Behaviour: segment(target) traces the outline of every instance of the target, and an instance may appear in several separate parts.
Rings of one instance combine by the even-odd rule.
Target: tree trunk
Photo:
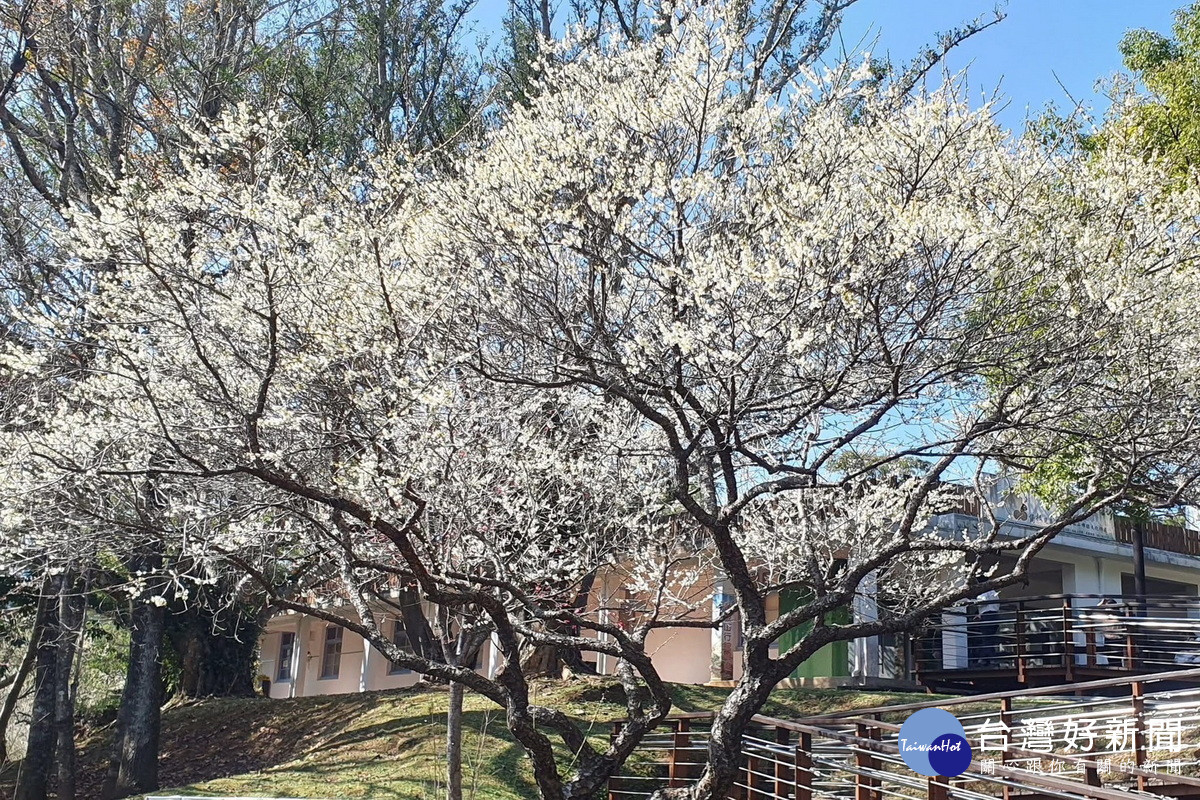
[[[61,586],[61,577],[44,582],[42,595],[39,599],[37,618],[32,636],[36,642],[35,673],[35,692],[26,752],[19,771],[14,800],[46,800],[53,764],[55,737],[55,678],[56,654],[59,631],[57,608],[52,590]]]
[[[714,716],[708,744],[708,762],[699,780],[690,787],[674,789],[661,789],[652,795],[652,800],[717,800],[728,796],[744,764],[742,753],[743,736],[757,710],[766,702],[776,682],[752,675],[741,679]],[[761,667],[752,671],[760,675],[767,670]],[[765,652],[759,657],[765,658]]]
[[[239,607],[223,608],[214,612],[210,603],[200,600],[177,610],[167,618],[168,639],[178,656],[181,671],[178,693],[187,698],[216,697],[249,697],[255,695],[255,670],[257,659],[257,644],[262,625],[257,615]]]
[[[1131,532],[1133,579],[1136,602],[1137,615],[1142,617],[1146,616],[1147,581],[1145,565],[1144,523],[1139,520],[1134,524]]]
[[[451,681],[449,685],[446,750],[447,764],[447,800],[462,800],[462,759],[463,707],[466,687],[458,681]],[[453,627],[447,609],[442,609],[439,624],[443,649],[447,652],[447,662],[454,666],[471,665],[476,662],[481,647],[488,637],[488,629],[482,627],[470,628],[461,628],[451,637],[449,633]]]
[[[149,597],[142,596],[133,607],[129,666],[118,715],[114,749],[102,795],[109,799],[152,790],[158,786],[158,756],[162,686],[161,679],[161,649],[164,631],[165,609],[149,601]]]
[[[580,652],[573,648],[560,648],[551,644],[539,644],[529,649],[528,654],[523,657],[521,663],[521,671],[529,678],[549,678],[557,680],[564,678],[564,673],[568,672],[575,675],[596,675],[595,667],[583,660]],[[550,625],[549,628],[555,632],[570,633],[564,626]]]
[[[38,648],[38,625],[36,621],[34,628],[31,632],[26,651],[9,687],[8,692],[0,709],[0,764],[8,760],[7,741],[7,730],[13,714],[20,699],[26,681],[35,664]]]
[[[534,645],[522,658],[521,667],[524,674],[528,677],[543,677],[562,680],[565,671],[578,675],[593,675],[597,672],[592,665],[584,661],[581,652],[574,648],[560,648],[551,644]],[[575,608],[581,611],[585,611],[595,577],[594,572],[584,578],[575,600]],[[544,623],[549,631],[573,636],[579,634],[578,627],[555,621]]]
[[[445,658],[442,640],[434,635],[430,624],[425,614],[419,594],[415,587],[410,586],[401,588],[397,602],[405,631],[411,648],[415,654],[434,660],[441,661]]]
[[[447,737],[446,746],[447,768],[447,800],[462,800],[462,720],[465,689],[461,682],[451,681],[449,687],[449,706],[447,714]]]
[[[82,582],[77,577],[64,579],[62,590],[58,599],[58,638],[56,651],[54,681],[54,723],[57,765],[57,800],[76,800],[76,751],[74,739],[75,719],[75,699],[73,681],[77,649],[80,642],[85,610],[85,597]]]

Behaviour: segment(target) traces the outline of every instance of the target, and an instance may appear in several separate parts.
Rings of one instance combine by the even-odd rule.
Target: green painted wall
[[[823,647],[815,653],[792,673],[791,678],[843,677],[849,675],[849,657],[848,642],[842,641],[832,643]],[[805,604],[812,595],[808,589],[785,589],[780,596],[780,615]],[[791,647],[811,629],[812,623],[806,624],[781,636],[779,640],[781,652]],[[826,616],[829,623],[844,624],[851,621],[851,614],[849,608],[841,607]]]

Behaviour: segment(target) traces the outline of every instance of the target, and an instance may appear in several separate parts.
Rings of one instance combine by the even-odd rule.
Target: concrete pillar
[[[597,652],[596,668],[598,675],[607,675],[616,670],[611,670],[609,665],[610,657],[607,653]],[[609,624],[609,613],[608,609],[604,608],[598,611],[598,620],[601,625],[605,625]],[[597,635],[598,640],[602,642],[608,641],[609,637],[607,633],[599,632]]]
[[[855,638],[850,647],[850,675],[859,680],[880,677],[881,669],[879,640],[877,636]],[[855,595],[852,606],[854,622],[874,622],[878,620],[878,606],[877,602],[878,584],[878,572],[872,572],[863,579]]]
[[[486,667],[486,677],[490,679],[495,677],[498,673],[501,667],[502,655],[497,634],[492,633],[489,639],[488,656]]]
[[[711,643],[710,682],[732,681],[734,677],[734,646],[737,634],[734,628],[736,616],[732,615],[713,629]],[[714,581],[712,604],[712,619],[716,622],[735,602],[726,578],[719,576]]]
[[[311,619],[308,615],[299,614],[296,629],[296,640],[293,652],[293,659],[291,692],[290,697],[301,697],[305,696],[309,658],[308,653]]]
[[[947,609],[942,615],[943,629],[942,651],[943,668],[948,670],[957,669],[963,669],[967,667],[968,647],[965,610],[959,609]]]
[[[610,621],[609,607],[611,600],[609,588],[610,575],[604,573],[593,589],[591,596],[596,604],[597,622],[602,625],[607,625]],[[599,675],[605,675],[610,674],[609,665],[610,658],[607,654],[599,652],[596,655],[596,670]],[[597,631],[597,639],[602,642],[609,640],[607,634]]]
[[[370,666],[373,662],[374,647],[363,637],[363,651],[361,661],[359,681],[359,691],[364,692],[369,688]]]
[[[1102,590],[1102,572],[1100,557],[1078,556],[1070,565],[1064,565],[1062,576],[1064,593],[1070,595],[1091,595],[1100,594]],[[1099,601],[1095,598],[1081,597],[1072,597],[1070,603],[1072,616],[1075,622],[1075,631],[1072,637],[1075,651],[1075,664],[1082,665],[1087,664],[1086,642],[1086,612],[1080,610],[1094,605]]]
[[[1123,591],[1122,582],[1122,571],[1133,571],[1128,561],[1119,562],[1114,559],[1095,557],[1100,575],[1100,593],[1110,595],[1122,595]]]

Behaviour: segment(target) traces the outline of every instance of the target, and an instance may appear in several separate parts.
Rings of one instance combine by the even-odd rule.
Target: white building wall
[[[1080,595],[1122,595],[1122,575],[1132,575],[1133,569],[1128,546],[1113,543],[1091,552],[1055,545],[1048,546],[1039,556],[1039,560],[1056,562],[1063,565],[1064,593]],[[1200,590],[1200,564],[1191,566],[1180,562],[1184,558],[1147,548],[1146,573],[1149,578],[1175,582]],[[1082,604],[1090,604],[1096,601],[1086,601]]]
[[[712,657],[712,636],[710,630],[703,628],[680,628],[676,629],[660,629],[652,631],[647,638],[646,648],[651,657],[656,670],[663,679],[670,682],[700,684],[709,683]],[[740,652],[735,652],[735,668],[740,670]]]
[[[374,648],[371,648],[364,683],[365,690],[396,689],[413,685],[419,681],[420,675],[412,671],[392,672],[392,664],[383,654]]]
[[[364,646],[362,638],[349,631],[344,631],[339,669],[336,677],[324,678],[320,676],[326,631],[330,623],[318,622],[310,626],[307,636],[304,674],[307,696],[315,696],[355,692],[359,690],[360,673]]]
[[[276,699],[402,688],[413,685],[420,680],[420,674],[410,671],[393,672],[390,661],[376,648],[367,648],[362,637],[348,630],[343,631],[341,655],[337,678],[320,678],[321,664],[328,622],[301,614],[285,613],[270,620],[260,640],[260,674],[271,681],[270,697]],[[292,679],[278,680],[278,661],[282,636],[285,631],[297,634],[293,657]],[[478,661],[481,671],[486,672],[490,665],[495,666],[491,642],[484,644]],[[394,623],[392,619],[381,617],[381,623],[386,628]]]

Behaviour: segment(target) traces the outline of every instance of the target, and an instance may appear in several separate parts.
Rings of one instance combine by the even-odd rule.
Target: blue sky
[[[955,71],[969,67],[970,84],[976,95],[990,94],[998,85],[1010,102],[1000,116],[1005,125],[1020,128],[1028,110],[1036,113],[1048,102],[1055,101],[1061,109],[1071,105],[1063,86],[1076,99],[1102,110],[1108,103],[1093,91],[1097,79],[1111,75],[1122,67],[1116,45],[1127,30],[1143,27],[1169,34],[1173,10],[1190,0],[1009,0],[1005,7],[1007,19],[967,42],[947,63]],[[841,39],[849,49],[865,45],[879,37],[872,51],[898,62],[907,60],[938,33],[994,9],[995,0],[859,0],[847,13]],[[506,8],[505,0],[480,0],[475,13],[479,33],[494,31]]]
[[[1064,88],[1077,100],[1103,109],[1108,103],[1094,92],[1096,81],[1122,68],[1117,45],[1126,30],[1147,28],[1169,34],[1174,10],[1189,0],[1009,0],[1004,21],[968,41],[948,62],[952,70],[969,67],[970,86],[978,95],[998,87],[1011,102],[1001,117],[1006,125],[1019,127],[1028,110],[1036,113],[1050,100],[1063,108],[1071,106]],[[847,11],[841,37],[848,47],[856,46],[864,36],[879,37],[874,53],[906,61],[923,43],[931,41],[933,32],[946,30],[994,9],[996,3],[978,0],[861,0]]]

